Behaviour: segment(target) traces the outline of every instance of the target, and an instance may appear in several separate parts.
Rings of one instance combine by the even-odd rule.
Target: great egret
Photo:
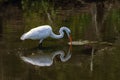
[[[61,27],[59,31],[60,34],[58,35],[54,33],[53,32],[51,26],[47,25],[43,25],[41,26],[37,26],[39,27],[34,28],[27,32],[22,35],[20,39],[22,40],[29,39],[36,40],[40,40],[39,43],[41,44],[44,39],[48,37],[55,38],[53,39],[58,39],[63,38],[64,34],[64,30],[66,32],[69,39],[72,45],[72,39],[70,35],[71,32],[69,28],[65,27]]]

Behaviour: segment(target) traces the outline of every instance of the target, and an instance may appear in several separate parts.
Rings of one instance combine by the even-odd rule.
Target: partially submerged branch
[[[95,41],[84,40],[80,40],[78,41],[72,41],[72,45],[77,45],[75,46],[79,45],[82,46],[82,45],[95,44],[105,45],[109,45],[112,46],[114,44],[112,43],[107,42]],[[68,44],[70,45],[70,41]]]

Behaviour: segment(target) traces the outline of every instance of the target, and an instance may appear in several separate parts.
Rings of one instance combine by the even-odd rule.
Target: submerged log
[[[92,44],[90,45],[94,44],[107,45],[108,45],[112,46],[113,44],[109,42],[94,41],[84,40],[80,40],[78,41],[72,41],[72,45],[77,45],[75,46],[79,45],[83,46],[81,45],[89,45]],[[67,43],[70,45],[70,42]]]

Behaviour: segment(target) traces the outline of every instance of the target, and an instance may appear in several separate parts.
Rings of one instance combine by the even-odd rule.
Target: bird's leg
[[[39,42],[39,48],[42,48],[43,47],[41,42],[40,44]]]
[[[39,43],[39,48],[42,48],[43,47],[42,44],[43,39],[41,39]]]

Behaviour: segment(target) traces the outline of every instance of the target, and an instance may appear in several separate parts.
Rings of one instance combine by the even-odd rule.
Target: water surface
[[[49,14],[42,9],[35,9],[38,8],[34,5],[35,3],[30,8],[29,10],[24,4],[22,9],[15,5],[9,4],[11,5],[4,5],[5,8],[2,8],[0,14],[0,19],[1,17],[0,24],[0,79],[3,80],[58,80],[81,80],[79,79],[86,80],[118,80],[120,77],[120,58],[120,47],[119,42],[120,44],[120,39],[119,34],[120,30],[119,25],[120,27],[120,18],[119,14],[120,10],[119,8],[115,6],[108,12],[100,13],[106,15],[107,13],[107,18],[96,21],[98,22],[98,28],[101,28],[101,32],[96,32],[96,28],[95,21],[93,13],[95,11],[90,11],[87,6],[82,10],[83,9],[78,10],[74,9],[59,9],[55,10],[51,8],[54,6],[50,6],[50,11],[48,11]],[[40,41],[34,41],[30,40],[22,41],[20,40],[20,36],[25,32],[29,30],[34,27],[41,25],[45,25],[43,24],[48,24],[52,26],[53,30],[56,34],[60,34],[58,32],[60,27],[62,26],[66,26],[70,28],[72,32],[71,34],[73,38],[73,41],[86,40],[101,41],[114,44],[112,46],[107,44],[84,45],[80,46],[80,45],[77,46],[73,45],[71,50],[69,45],[68,44],[68,40],[66,35],[63,39],[57,40],[51,38],[47,38],[44,42],[43,44],[44,48],[39,50],[38,46],[38,42]],[[93,49],[95,52],[91,53]],[[103,26],[104,27],[99,27],[99,26]],[[47,9],[49,8],[45,8],[43,9]]]

